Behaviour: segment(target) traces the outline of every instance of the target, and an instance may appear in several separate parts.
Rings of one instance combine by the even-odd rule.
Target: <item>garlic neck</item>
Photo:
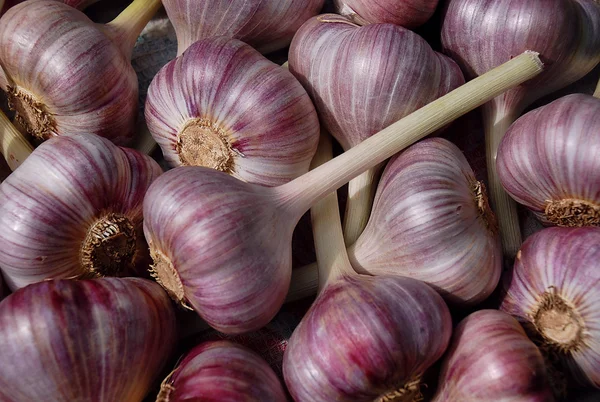
[[[600,205],[594,203],[590,201],[575,199],[563,199],[559,200],[548,201],[544,214],[546,219],[557,226],[568,227],[600,226]]]
[[[56,128],[56,123],[53,116],[48,110],[45,104],[38,100],[35,95],[20,87],[9,85],[7,88],[8,104],[10,109],[15,112],[15,120],[26,132],[40,142],[45,140],[54,135]]]
[[[533,315],[533,323],[536,330],[548,348],[562,353],[569,354],[578,350],[583,344],[583,334],[585,327],[584,322],[576,308],[569,303],[556,292],[555,288],[551,288],[548,292],[544,292],[541,297],[537,307],[536,311]]]
[[[177,143],[177,150],[181,163],[188,166],[202,166],[218,170],[227,173],[232,173],[235,169],[235,152],[225,131],[211,122],[205,119],[194,119],[184,126],[178,136]]]
[[[88,275],[92,277],[117,276],[124,273],[133,263],[136,252],[136,241],[137,241],[135,228],[131,221],[126,217],[120,214],[111,213],[100,218],[89,229],[81,249],[81,262]]]

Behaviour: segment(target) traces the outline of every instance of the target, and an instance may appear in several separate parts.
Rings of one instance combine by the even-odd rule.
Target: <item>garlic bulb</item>
[[[105,137],[118,144],[127,144],[134,135],[137,112],[138,87],[136,74],[130,63],[131,52],[138,34],[160,6],[160,0],[136,0],[119,16],[109,24],[99,25],[94,23],[80,11],[54,0],[30,0],[12,7],[0,20],[0,57],[4,74],[0,74],[0,87],[7,92],[10,106],[16,113],[16,120],[28,134],[40,141],[59,135],[92,133]]]
[[[354,273],[346,254],[336,194],[334,191],[311,208],[311,212],[319,272],[320,294],[290,338],[284,356],[283,369],[285,381],[295,401],[301,402],[356,401],[411,401],[419,392],[419,379],[425,370],[441,357],[448,344],[452,330],[450,313],[440,296],[425,284],[412,279],[390,276],[368,277]],[[331,143],[328,135],[323,135],[313,165],[318,166],[331,158]]]
[[[161,391],[156,402],[183,402],[192,400],[205,401],[236,402],[240,401],[255,402],[286,402],[287,398],[283,388],[275,373],[259,355],[245,347],[229,341],[213,341],[200,344],[187,353],[170,376],[166,378],[161,387]]]
[[[176,301],[190,306],[213,327],[222,332],[234,334],[256,330],[270,321],[282,305],[289,286],[291,271],[291,242],[293,230],[301,216],[318,200],[359,174],[380,163],[413,142],[440,128],[504,90],[538,74],[543,68],[535,54],[525,53],[486,75],[459,88],[416,111],[329,162],[285,184],[275,187],[264,187],[243,182],[214,169],[192,166],[175,168],[161,175],[149,188],[144,201],[144,232],[154,261],[153,274]]]
[[[402,27],[390,24],[375,24],[359,27],[346,18],[332,14],[325,14],[312,19],[303,25],[294,38],[290,48],[289,63],[290,71],[299,79],[313,99],[325,127],[340,143],[345,151],[396,121],[464,83],[464,79],[457,64],[447,57],[433,51],[428,43],[418,35]],[[367,223],[376,186],[377,169],[372,169],[349,183],[347,207],[344,222],[344,231],[347,246],[354,243]]]
[[[182,54],[190,45],[201,39],[217,36],[225,36],[242,40],[264,54],[286,47],[300,26],[311,17],[319,13],[325,0],[216,0],[199,2],[194,0],[163,0],[164,7],[176,30],[178,45],[178,55]]]
[[[538,52],[541,58],[548,67],[544,73],[527,83],[505,93],[482,107],[486,134],[487,164],[492,206],[498,217],[504,250],[507,257],[513,258],[522,242],[515,202],[503,190],[497,174],[496,161],[498,146],[505,132],[527,106],[540,97],[568,85],[590,72],[600,61],[600,4],[595,0],[532,0],[524,1],[502,0],[449,0],[446,5],[442,28],[442,44],[445,52],[458,62],[469,78],[479,75],[528,49]]]
[[[374,275],[387,274],[407,276],[426,282],[439,292],[448,302],[473,305],[482,301],[490,295],[498,283],[502,268],[502,256],[495,217],[488,205],[485,186],[477,180],[465,157],[455,145],[444,139],[437,138],[420,141],[390,160],[379,183],[371,217],[364,232],[348,251],[352,264],[357,271]]]
[[[500,308],[504,311],[516,317],[524,326],[534,340],[538,342],[548,358],[557,365],[554,369],[570,374],[577,382],[600,388],[600,312],[597,307],[600,303],[600,228],[587,227],[585,228],[548,228],[531,235],[524,243],[517,257],[512,275],[508,276],[505,285],[505,295]]]
[[[228,173],[241,180],[268,186],[283,184],[307,171],[318,142],[319,124],[314,106],[303,88],[290,72],[271,62],[248,45],[236,39],[217,37],[198,41],[189,47],[185,53],[163,67],[153,80],[149,88],[145,112],[146,120],[150,131],[161,148],[166,159],[171,166],[205,166]]]
[[[136,278],[106,278],[85,281],[62,280],[44,281],[19,290],[4,300],[0,306],[0,400],[14,402],[48,401],[65,402],[113,402],[118,401],[141,402],[150,389],[174,348],[176,339],[175,313],[168,297],[154,282]]]
[[[438,0],[334,0],[336,12],[340,14],[348,17],[358,24],[363,25],[375,23],[389,23],[399,25],[408,28],[415,28],[425,23],[434,13],[438,4]]]
[[[113,276],[124,276],[146,271],[149,261],[147,248],[142,231],[142,202],[148,186],[162,171],[159,165],[149,157],[131,149],[119,148],[106,139],[92,135],[57,136],[39,146],[0,186],[0,223],[4,229],[0,232],[0,265],[10,288],[15,289],[50,278]]]
[[[452,336],[452,341],[442,365],[438,391],[432,402],[479,401],[484,402],[552,402],[553,399],[546,374],[546,369],[542,355],[533,342],[528,339],[526,333],[516,320],[507,314],[496,310],[481,310],[469,315],[458,324]]]
[[[600,226],[600,99],[584,94],[573,94],[558,99],[551,103],[528,113],[517,120],[507,132],[498,149],[497,169],[500,180],[506,190],[515,200],[531,209],[546,223],[562,226]]]

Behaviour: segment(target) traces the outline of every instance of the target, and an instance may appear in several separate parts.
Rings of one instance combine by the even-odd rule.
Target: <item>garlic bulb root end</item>
[[[475,197],[475,201],[481,218],[486,226],[490,232],[494,234],[498,233],[498,225],[496,217],[491,208],[489,202],[485,186],[483,182],[477,181],[473,185],[473,192]]]
[[[28,134],[39,140],[45,140],[51,137],[55,129],[56,124],[52,114],[48,112],[46,106],[41,102],[37,100],[35,96],[24,89],[8,85],[7,89],[8,105],[11,110],[16,112],[15,118],[18,124],[26,130]]]
[[[234,158],[236,153],[231,144],[225,131],[207,119],[194,119],[187,123],[178,135],[177,146],[177,152],[183,165],[194,166],[203,166],[218,170],[227,173],[232,173],[234,170]]]
[[[421,376],[415,376],[404,384],[403,386],[396,390],[393,390],[381,396],[374,401],[376,402],[418,402],[423,400],[423,396],[420,390],[422,385],[421,380]]]
[[[111,213],[98,219],[90,228],[83,243],[81,251],[81,262],[86,271],[87,276],[94,277],[117,276],[133,263],[136,251],[136,235],[135,228],[131,221],[123,215]]]
[[[600,226],[600,206],[589,201],[577,199],[561,199],[548,202],[545,208],[545,218],[550,222],[558,226],[569,227]]]
[[[150,247],[150,252],[153,263],[150,267],[150,275],[155,279],[158,284],[162,286],[169,295],[175,302],[184,307],[191,310],[185,303],[185,299],[184,288],[178,273],[170,259],[160,251],[151,246]]]
[[[536,330],[548,348],[567,354],[577,351],[583,344],[583,334],[585,327],[584,321],[576,309],[561,297],[557,293],[555,288],[551,288],[542,295],[536,311],[533,315],[533,323]]]

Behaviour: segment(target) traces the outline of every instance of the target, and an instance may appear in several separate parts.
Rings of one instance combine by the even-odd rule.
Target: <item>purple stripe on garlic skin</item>
[[[175,314],[169,297],[158,285],[150,281],[136,278],[105,278],[85,281],[61,280],[41,282],[21,289],[5,299],[0,306],[0,400],[14,402],[48,401],[63,402],[113,402],[117,401],[140,402],[148,392],[173,351],[177,337]]]
[[[480,310],[463,319],[454,330],[450,347],[444,359],[439,380],[439,388],[431,402],[550,402],[554,400],[546,375],[546,369],[543,358],[539,350],[532,341],[528,339],[526,333],[516,320],[507,314],[496,310]]]
[[[546,228],[530,236],[523,245],[516,259],[512,277],[506,277],[505,294],[500,309],[516,317],[524,326],[532,338],[539,342],[552,360],[560,363],[554,370],[563,371],[579,383],[600,388],[600,312],[597,307],[600,303],[600,228],[591,227],[581,228]]]
[[[319,124],[315,109],[307,93],[290,72],[271,62],[248,45],[238,40],[219,37],[201,40],[189,47],[185,53],[162,68],[150,85],[146,104],[145,115],[151,133],[160,146],[166,159],[171,166],[200,165],[224,171],[243,181],[269,186],[279,185],[307,172],[318,142]]]
[[[151,182],[162,173],[160,166],[149,157],[133,150],[119,148],[106,139],[92,135],[58,136],[40,145],[0,186],[0,222],[4,228],[0,234],[0,265],[10,288],[15,289],[50,278],[63,278],[110,275],[129,275],[146,269],[148,265],[148,253],[141,227],[144,195]]]
[[[286,402],[287,398],[281,383],[272,369],[259,355],[247,348],[229,341],[213,341],[203,343],[197,346],[187,353],[169,378],[166,378],[156,402],[212,401],[227,402]]]
[[[518,202],[533,210],[545,223],[563,226],[600,226],[600,99],[584,94],[571,94],[528,113],[517,120],[507,132],[499,148],[497,163],[499,177],[506,191]]]
[[[129,25],[119,43],[115,43],[107,36],[109,31],[118,27],[114,25],[97,25],[80,11],[54,0],[29,0],[11,8],[0,20],[0,58],[6,78],[0,80],[0,87],[9,93],[10,106],[18,112],[17,120],[28,132],[39,140],[44,140],[53,136],[92,133],[105,137],[120,145],[127,144],[134,135],[137,112],[138,83],[136,75],[130,63],[126,47],[133,36],[137,37],[137,21],[130,8],[123,11]],[[150,9],[161,4],[155,0],[141,1],[133,4]],[[150,12],[140,10],[140,14]]]
[[[421,280],[432,286],[449,302],[464,305],[474,305],[488,297],[495,288],[500,278],[502,263],[499,239],[495,218],[489,207],[483,184],[477,181],[471,168],[458,147],[444,139],[436,138],[420,141],[390,160],[379,183],[371,217],[364,231],[355,244],[348,249],[353,266],[358,272],[375,275],[386,274],[406,276]]]
[[[337,13],[348,17],[358,24],[364,25],[372,23],[389,23],[399,25],[408,28],[415,28],[425,23],[434,13],[438,4],[438,0],[334,0]]]
[[[219,36],[226,36],[239,39],[249,44],[264,54],[286,47],[291,41],[295,33],[303,23],[322,9],[325,0],[214,0],[210,1],[186,0],[162,0],[164,6],[176,32],[178,44],[178,55],[182,54],[190,45],[199,40],[210,37]]]

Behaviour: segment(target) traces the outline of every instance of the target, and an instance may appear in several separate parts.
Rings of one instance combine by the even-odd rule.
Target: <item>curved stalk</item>
[[[15,170],[33,151],[33,147],[21,133],[17,130],[4,113],[0,110],[0,150],[7,162],[11,170]]]
[[[343,227],[344,238],[346,246],[354,244],[361,234],[366,226],[370,216],[374,197],[377,185],[377,177],[381,166],[377,167],[370,169],[352,180],[348,184],[348,195]]]
[[[593,96],[597,98],[600,98],[600,79],[599,81],[596,88],[594,93]]]
[[[292,275],[289,289],[285,301],[285,303],[296,301],[316,294],[318,287],[318,267],[316,262],[292,270]]]
[[[502,186],[498,177],[496,166],[497,151],[500,143],[504,135],[510,126],[516,119],[519,111],[507,110],[494,102],[491,102],[484,106],[485,137],[488,177],[488,186],[492,208],[496,214],[498,221],[504,256],[512,261],[515,257],[522,243],[522,239],[516,202],[508,195]]]
[[[133,142],[132,147],[138,151],[143,153],[149,155],[154,151],[157,145],[148,128],[145,122],[142,122],[138,130],[137,134],[134,138]]]

